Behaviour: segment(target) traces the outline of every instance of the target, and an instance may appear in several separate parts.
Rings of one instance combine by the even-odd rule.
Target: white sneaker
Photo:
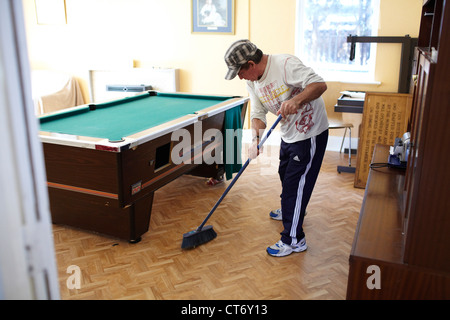
[[[271,211],[269,215],[270,217],[271,218],[275,220],[281,221],[282,219],[282,209],[280,208],[272,211]],[[307,211],[305,209],[305,216],[307,215]]]
[[[275,220],[281,221],[282,219],[282,212],[281,208],[279,209],[278,209],[271,211],[269,215],[270,217],[271,218]]]
[[[298,244],[294,245],[289,245],[284,243],[280,240],[275,244],[271,246],[266,249],[267,253],[272,256],[281,257],[289,255],[294,252],[302,252],[308,249],[307,248],[305,237]]]

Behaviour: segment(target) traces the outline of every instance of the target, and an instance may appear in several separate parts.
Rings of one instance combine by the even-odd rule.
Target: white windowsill
[[[362,84],[373,85],[377,85],[377,86],[381,85],[381,81],[363,81],[365,80],[359,81],[352,80],[344,81],[340,80],[336,81],[330,80],[327,82],[338,82],[348,84]]]

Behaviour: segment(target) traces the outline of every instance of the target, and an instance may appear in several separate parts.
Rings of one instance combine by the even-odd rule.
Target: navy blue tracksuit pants
[[[320,170],[328,139],[328,129],[318,135],[306,140],[291,143],[281,142],[280,153],[279,175],[282,183],[281,205],[283,222],[284,229],[281,233],[281,240],[285,243],[291,245],[297,244],[305,235],[302,228],[306,208],[309,201]]]

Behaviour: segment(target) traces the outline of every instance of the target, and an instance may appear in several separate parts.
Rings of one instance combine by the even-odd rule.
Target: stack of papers
[[[356,99],[360,100],[360,99],[364,100],[365,98],[365,92],[349,91],[344,91],[340,92],[345,98]]]

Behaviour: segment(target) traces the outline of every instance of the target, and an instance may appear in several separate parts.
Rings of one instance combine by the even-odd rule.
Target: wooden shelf
[[[403,184],[405,172],[400,169],[386,167],[384,168],[371,169],[369,175],[363,203],[354,239],[351,256],[364,257],[377,260],[398,263],[402,263],[402,246],[403,242],[402,233],[402,215],[401,204],[398,200],[402,198],[402,192],[398,186]],[[386,163],[389,155],[389,146],[379,144],[375,146],[372,163]]]
[[[356,299],[371,300],[378,299],[382,300],[393,299],[448,299],[450,294],[450,279],[449,274],[432,269],[409,264],[404,261],[404,252],[405,246],[403,230],[403,188],[405,176],[404,170],[385,167],[370,170],[369,177],[361,210],[355,234],[349,261],[350,265],[347,292],[347,299],[352,300]],[[374,149],[373,162],[378,163],[386,162],[389,152],[389,146],[377,144]],[[370,280],[372,266],[379,268],[380,288],[370,288],[367,284]]]

